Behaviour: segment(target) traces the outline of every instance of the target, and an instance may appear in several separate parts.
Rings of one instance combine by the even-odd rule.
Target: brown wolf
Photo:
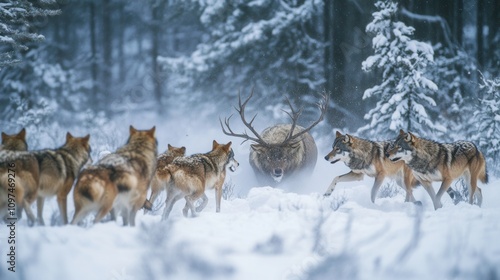
[[[12,151],[2,150],[0,153],[0,217],[9,218],[15,218],[20,219],[24,208],[27,215],[29,225],[33,225],[35,221],[35,216],[31,209],[31,205],[36,199],[39,180],[39,167],[38,162],[34,155],[25,151]]]
[[[186,147],[180,147],[180,148],[172,146],[168,144],[167,150],[161,154],[157,157],[157,161],[156,170],[151,182],[151,194],[149,200],[147,200],[144,206],[145,210],[151,210],[152,206],[154,203],[160,192],[166,188],[166,183],[160,179],[161,174],[166,171],[164,169],[168,164],[172,163],[175,158],[181,157],[185,157]]]
[[[26,140],[26,131],[24,127],[18,134],[9,135],[3,132],[2,132],[1,136],[2,140],[2,145],[0,146],[0,150],[21,151],[26,151],[28,150],[28,146]]]
[[[71,224],[77,224],[90,212],[97,211],[94,223],[98,222],[113,208],[122,214],[124,225],[128,225],[135,226],[135,218],[137,211],[145,204],[147,192],[150,182],[155,170],[157,153],[157,142],[155,136],[155,127],[149,130],[137,130],[132,126],[130,126],[130,136],[126,144],[118,149],[115,153],[107,155],[103,158],[95,165],[82,170],[77,181],[74,191],[75,213]]]
[[[446,144],[436,142],[418,137],[410,132],[406,133],[402,129],[394,142],[395,147],[388,151],[387,155],[393,162],[405,162],[412,170],[415,177],[428,189],[433,193],[432,181],[442,181],[440,188],[433,199],[434,209],[442,208],[441,198],[445,191],[448,191],[452,181],[462,176],[469,189],[469,203],[473,203],[474,194],[476,195],[478,205],[481,206],[482,200],[482,194],[481,190],[477,185],[478,178],[483,183],[488,183],[488,177],[484,155],[478,149],[472,142],[462,141]]]
[[[344,135],[337,131],[332,150],[329,154],[325,156],[325,159],[333,164],[341,160],[352,170],[345,174],[335,177],[330,185],[324,195],[330,196],[338,182],[358,181],[363,179],[364,175],[375,178],[371,193],[371,201],[374,202],[378,191],[382,183],[386,177],[394,179],[398,185],[406,191],[406,195],[405,202],[416,202],[412,192],[413,188],[417,186],[418,182],[413,176],[410,169],[402,162],[392,162],[384,156],[384,149],[388,148],[391,143],[387,141],[383,142],[375,142],[352,136],[348,134]]]
[[[204,154],[196,154],[186,157],[180,157],[176,159],[163,170],[165,171],[159,178],[167,183],[167,198],[162,220],[166,220],[170,213],[175,202],[181,198],[185,198],[186,204],[183,210],[184,217],[188,215],[188,210],[191,210],[192,216],[196,216],[196,212],[202,211],[208,202],[205,192],[205,188],[215,188],[216,192],[216,212],[220,212],[220,207],[222,192],[222,187],[225,179],[226,169],[229,165],[230,170],[234,171],[239,164],[234,158],[234,154],[231,148],[231,142],[225,144],[219,144],[214,139],[212,151]],[[202,197],[202,203],[195,210],[194,202]]]
[[[37,203],[37,216],[40,224],[44,226],[43,213],[44,201],[46,197],[57,196],[57,201],[63,224],[68,224],[67,209],[67,197],[80,170],[85,164],[91,162],[90,152],[91,148],[89,143],[90,135],[83,137],[74,137],[68,132],[66,136],[66,142],[62,147],[55,149],[49,149],[31,152],[37,159],[40,172]]]

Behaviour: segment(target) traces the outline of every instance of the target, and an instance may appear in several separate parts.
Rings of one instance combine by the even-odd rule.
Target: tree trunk
[[[98,96],[97,81],[97,75],[98,77],[97,70],[98,72],[97,65],[96,41],[96,37],[95,18],[96,20],[95,11],[95,5],[93,1],[89,1],[89,17],[90,15],[89,21],[90,27],[89,25],[90,33],[90,43],[91,55],[90,60],[91,80],[92,84],[91,89],[92,103],[96,104],[99,100]]]

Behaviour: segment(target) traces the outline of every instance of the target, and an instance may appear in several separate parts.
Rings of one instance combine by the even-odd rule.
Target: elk
[[[245,109],[254,92],[252,88],[250,96],[242,102],[241,93],[238,93],[239,103],[235,109],[239,114],[242,122],[254,136],[250,136],[245,130],[243,133],[235,133],[230,126],[230,120],[233,115],[224,119],[224,125],[221,119],[220,123],[224,134],[235,137],[244,138],[243,143],[249,140],[255,143],[251,145],[249,160],[259,183],[275,187],[277,185],[286,181],[291,182],[295,179],[301,179],[306,178],[311,175],[315,167],[317,159],[317,147],[315,142],[309,131],[323,120],[328,104],[328,95],[323,95],[323,99],[316,104],[320,110],[320,114],[319,118],[306,128],[297,125],[297,121],[302,113],[303,109],[295,110],[287,97],[286,101],[292,112],[283,111],[290,117],[292,124],[279,124],[266,128],[259,134],[253,126],[257,114],[248,122],[245,116]]]

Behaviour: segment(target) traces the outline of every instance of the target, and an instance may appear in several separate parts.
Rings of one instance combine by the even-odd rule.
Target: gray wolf
[[[168,164],[172,163],[174,159],[185,156],[186,148],[184,147],[175,147],[168,144],[167,150],[161,154],[157,158],[157,163],[156,167],[155,174],[152,179],[151,184],[151,194],[149,200],[146,201],[144,206],[145,210],[151,210],[152,206],[154,203],[160,192],[166,188],[166,183],[160,179],[163,172],[165,172],[165,168]]]
[[[478,178],[485,185],[488,181],[488,177],[484,155],[482,154],[474,143],[466,141],[459,141],[452,143],[439,143],[419,137],[410,132],[406,133],[402,129],[394,142],[395,147],[387,152],[388,158],[394,162],[405,162],[413,172],[417,180],[421,182],[428,191],[434,193],[432,186],[432,181],[442,181],[441,185],[437,193],[433,199],[434,209],[442,208],[441,198],[445,191],[448,191],[452,181],[462,176],[469,189],[469,203],[473,204],[474,196],[477,196],[477,203],[480,207],[482,203],[482,191],[477,185]]]
[[[10,218],[21,219],[23,208],[27,215],[29,225],[35,224],[35,216],[31,210],[31,205],[36,199],[39,180],[39,169],[38,162],[35,156],[27,151],[27,146],[25,137],[26,135],[25,129],[22,129],[17,135],[8,135],[2,132],[2,149],[0,149],[0,216],[5,219]],[[11,206],[15,206],[16,211],[10,212],[14,207]]]
[[[157,153],[157,141],[155,137],[155,127],[149,130],[137,130],[130,125],[130,136],[126,144],[113,153],[106,155],[94,165],[86,168],[80,173],[74,191],[75,213],[71,224],[77,224],[92,211],[98,211],[93,222],[97,223],[113,209],[121,213],[124,225],[135,226],[135,217],[137,212],[145,203],[148,188],[155,170]]]
[[[386,177],[395,180],[397,184],[405,190],[406,194],[405,202],[416,202],[412,191],[419,183],[413,176],[411,170],[402,162],[393,162],[385,157],[384,149],[387,149],[391,143],[387,141],[377,142],[371,141],[353,136],[348,134],[344,135],[337,131],[331,152],[326,155],[325,159],[333,164],[339,161],[343,162],[352,170],[348,173],[335,177],[326,191],[324,195],[329,196],[334,190],[336,184],[340,182],[359,181],[363,179],[364,175],[375,178],[371,193],[371,201],[374,202],[379,189]]]
[[[176,159],[164,169],[166,171],[159,177],[162,181],[167,182],[167,195],[165,208],[162,216],[162,220],[166,220],[170,213],[175,202],[182,198],[185,198],[186,204],[183,210],[184,217],[188,215],[190,209],[192,216],[196,216],[196,212],[202,211],[208,202],[205,192],[205,188],[215,188],[216,196],[216,212],[220,212],[220,207],[222,192],[222,188],[225,178],[227,166],[234,172],[239,164],[234,158],[234,153],[231,147],[231,142],[224,144],[219,144],[214,139],[212,149],[210,152],[202,154],[196,154],[186,157],[180,157]],[[195,210],[194,203],[201,197],[202,203]]]
[[[328,95],[323,96],[323,101],[317,104],[320,110],[320,114],[319,118],[306,128],[297,125],[298,119],[304,109],[295,110],[287,98],[287,102],[292,112],[286,112],[292,120],[292,124],[280,124],[266,128],[259,134],[252,125],[256,115],[249,121],[246,120],[245,113],[245,107],[253,95],[253,89],[250,95],[243,103],[239,94],[239,105],[236,109],[244,125],[251,131],[254,136],[250,136],[246,132],[239,134],[234,132],[230,127],[229,123],[231,116],[225,120],[224,124],[220,121],[223,132],[227,135],[245,139],[243,142],[250,140],[256,143],[251,145],[249,160],[259,182],[266,185],[274,186],[285,181],[293,182],[311,175],[314,170],[317,159],[317,149],[316,144],[313,138],[309,133],[310,130],[322,121],[328,105]]]
[[[72,188],[74,182],[78,175],[81,168],[86,164],[91,163],[91,148],[89,143],[90,135],[83,137],[74,137],[68,132],[66,136],[66,143],[58,149],[49,149],[30,152],[34,155],[38,162],[40,178],[39,176],[37,207],[37,216],[39,224],[44,225],[43,214],[44,200],[48,197],[56,196],[59,209],[62,219],[63,224],[68,224],[67,209],[67,197]]]
[[[0,150],[22,151],[26,151],[28,150],[28,146],[26,140],[26,131],[24,127],[18,134],[9,135],[3,132],[2,131],[1,137],[2,141],[2,145],[0,146]]]

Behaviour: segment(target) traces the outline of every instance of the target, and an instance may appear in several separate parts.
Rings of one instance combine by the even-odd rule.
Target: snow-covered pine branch
[[[437,130],[442,131],[446,128],[435,124],[427,113],[427,108],[437,105],[431,95],[438,90],[437,85],[430,79],[425,76],[428,66],[432,64],[434,59],[434,54],[432,46],[426,43],[411,39],[415,29],[395,20],[398,9],[397,4],[390,1],[378,1],[375,5],[378,9],[373,14],[373,21],[367,25],[366,31],[374,36],[372,42],[374,54],[366,59],[362,64],[362,69],[367,72],[382,69],[381,83],[366,90],[362,99],[373,98],[377,100],[376,106],[365,115],[365,119],[370,123],[359,129],[360,133],[379,138],[393,137],[399,129],[410,130],[425,135]]]

